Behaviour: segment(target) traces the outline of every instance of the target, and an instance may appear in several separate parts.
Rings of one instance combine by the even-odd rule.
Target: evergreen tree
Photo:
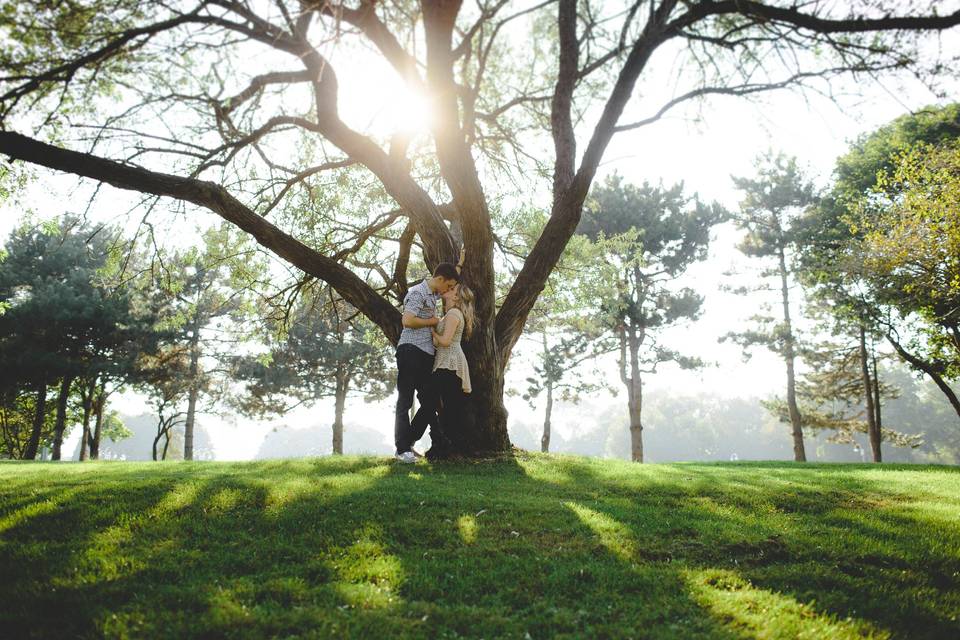
[[[666,189],[646,183],[639,187],[625,182],[615,173],[593,191],[577,232],[601,244],[603,260],[596,290],[603,326],[618,340],[620,377],[627,390],[630,424],[632,460],[643,462],[642,418],[643,394],[642,374],[654,374],[661,363],[674,362],[682,368],[702,367],[702,360],[659,343],[663,329],[695,320],[701,313],[703,297],[689,287],[679,287],[676,282],[692,264],[706,258],[712,227],[725,220],[727,213],[720,206],[701,203],[697,197],[685,195],[682,183]]]
[[[343,454],[344,416],[346,402],[352,391],[362,393],[368,400],[381,399],[393,392],[394,371],[388,364],[392,351],[386,341],[379,338],[371,325],[328,287],[315,285],[302,289],[290,312],[267,320],[268,352],[260,356],[235,357],[232,363],[234,379],[242,385],[242,391],[235,402],[243,413],[260,417],[272,414],[282,414],[298,406],[309,406],[324,398],[334,398],[334,419],[332,425],[332,450],[334,454]]]
[[[781,311],[778,317],[769,313],[752,316],[756,327],[750,330],[730,333],[723,339],[733,339],[745,349],[762,346],[777,354],[784,362],[786,369],[786,400],[792,432],[795,461],[806,461],[802,427],[802,418],[797,404],[795,363],[798,353],[790,293],[794,280],[793,257],[797,250],[797,220],[804,209],[816,201],[814,187],[800,170],[795,159],[769,153],[757,160],[755,178],[733,177],[734,185],[745,194],[735,218],[736,225],[746,233],[738,247],[745,255],[762,260],[765,265],[759,272],[758,284],[737,289],[741,294],[778,290]]]

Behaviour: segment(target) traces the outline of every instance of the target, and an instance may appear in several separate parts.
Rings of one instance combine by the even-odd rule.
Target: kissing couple
[[[462,284],[460,271],[465,256],[462,251],[458,265],[439,263],[431,277],[410,288],[404,298],[402,320],[403,329],[396,348],[398,397],[395,410],[395,436],[396,458],[401,463],[414,463],[419,455],[412,447],[424,434],[430,424],[432,445],[426,456],[431,459],[443,457],[450,449],[450,435],[460,432],[464,427],[467,397],[471,390],[468,364],[461,346],[462,337],[469,339],[474,327],[474,295],[466,285]],[[412,421],[409,416],[415,390],[420,405]],[[437,317],[437,303],[441,298],[443,302],[443,317]]]

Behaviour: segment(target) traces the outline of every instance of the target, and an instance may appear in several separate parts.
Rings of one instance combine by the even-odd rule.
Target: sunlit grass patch
[[[878,629],[865,621],[852,618],[839,619],[835,616],[817,612],[816,602],[806,603],[798,602],[790,596],[756,587],[734,571],[709,569],[685,572],[687,581],[696,600],[726,627],[745,634],[749,637],[789,640],[794,639],[819,640],[825,638],[840,640],[868,638],[885,639],[891,637],[891,632]]]
[[[950,469],[766,463],[649,465],[535,454],[497,462],[397,465],[385,458],[354,457],[232,463],[0,465],[0,605],[0,628],[8,637],[204,638],[208,637],[427,638],[739,638],[848,637],[935,638],[960,637],[960,473]]]

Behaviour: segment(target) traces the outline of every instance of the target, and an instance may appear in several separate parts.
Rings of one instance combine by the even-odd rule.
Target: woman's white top
[[[466,357],[462,349],[461,343],[464,327],[464,318],[462,312],[455,308],[449,311],[437,325],[437,332],[442,335],[445,329],[445,320],[455,314],[459,321],[449,346],[437,346],[434,364],[434,371],[441,368],[454,371],[460,377],[464,393],[471,393],[471,387],[469,369]]]

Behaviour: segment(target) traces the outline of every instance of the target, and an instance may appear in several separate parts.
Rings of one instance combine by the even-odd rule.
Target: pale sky
[[[616,171],[632,182],[684,181],[688,190],[698,192],[703,200],[716,200],[733,209],[738,200],[729,175],[751,175],[753,158],[769,148],[796,156],[824,186],[837,156],[845,152],[850,140],[908,111],[937,101],[919,83],[894,90],[872,85],[856,87],[863,95],[840,105],[818,96],[782,91],[765,95],[759,105],[735,98],[715,98],[703,106],[700,125],[683,118],[683,109],[648,127],[616,136],[605,155],[600,174]],[[706,296],[704,317],[695,324],[672,331],[664,343],[722,365],[697,372],[681,372],[668,366],[646,380],[647,389],[699,391],[725,396],[764,397],[781,391],[784,385],[783,364],[767,353],[757,353],[749,363],[743,363],[737,346],[716,343],[719,335],[742,327],[756,307],[750,301],[718,290],[724,272],[738,269],[746,260],[732,247],[738,235],[729,227],[719,227],[708,260],[691,268],[687,282]],[[252,458],[266,433],[277,423],[299,428],[332,423],[332,403],[321,403],[315,407],[269,423],[254,424],[242,419],[235,425],[210,415],[199,418],[213,439],[218,459],[232,460]],[[20,204],[33,209],[43,218],[82,210],[89,184],[76,191],[72,177],[51,177],[40,171],[41,180],[30,187]],[[395,98],[384,107],[367,95],[350,95],[349,84],[344,81],[341,108],[363,121],[385,118],[387,128],[403,116],[414,120],[426,111],[415,97]],[[370,405],[354,398],[348,402],[346,424],[360,424],[384,432],[384,453],[389,453],[392,436],[392,400]],[[120,215],[136,203],[132,195],[105,187],[91,216],[97,219],[127,220],[135,225],[141,214]],[[506,398],[512,421],[540,421],[540,411],[533,412],[520,398]],[[0,208],[0,234],[6,237],[21,215],[18,203],[10,202]],[[135,415],[145,411],[143,401],[132,393],[115,399],[112,406],[123,413]],[[568,433],[583,416],[572,412],[566,420],[562,411],[555,418],[555,430]],[[602,366],[611,384],[620,385],[613,357]],[[625,417],[625,395],[615,398],[601,395],[591,400],[601,405],[622,404]],[[386,75],[373,86],[399,87],[392,75]],[[518,387],[526,374],[519,366],[510,376]],[[522,342],[513,359],[523,360]],[[206,225],[217,220],[212,214],[205,214]],[[337,69],[342,78],[350,76],[349,70]]]

